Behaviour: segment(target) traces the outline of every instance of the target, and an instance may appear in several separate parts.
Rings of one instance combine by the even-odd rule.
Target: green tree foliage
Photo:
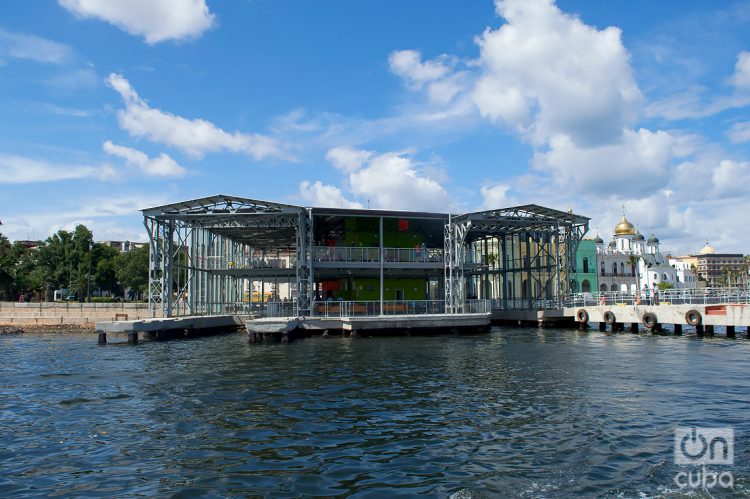
[[[116,276],[121,285],[126,288],[130,288],[131,292],[135,293],[140,297],[143,293],[147,291],[148,283],[149,247],[145,246],[129,252],[120,254],[115,259]]]
[[[9,241],[4,235],[0,234],[0,299],[11,300],[14,289],[16,261],[12,250],[12,246]]]
[[[101,291],[107,291],[113,295],[119,294],[120,288],[116,274],[116,259],[119,255],[118,251],[110,246],[98,243],[94,245],[92,255],[92,286]]]
[[[55,289],[67,289],[80,300],[86,299],[90,279],[92,296],[106,292],[113,296],[122,296],[123,288],[129,288],[139,295],[148,288],[148,246],[122,254],[107,244],[93,243],[93,233],[81,224],[73,231],[60,230],[32,249],[18,241],[11,245],[7,238],[0,233],[0,299],[15,301],[21,293],[36,300],[52,300]]]

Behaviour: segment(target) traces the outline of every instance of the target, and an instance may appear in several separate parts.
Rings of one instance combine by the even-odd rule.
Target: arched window
[[[601,265],[601,275],[604,276],[605,276],[605,264],[602,260]]]
[[[620,274],[624,276],[625,275],[624,268],[624,264],[622,261],[620,264]]]
[[[612,267],[612,272],[613,276],[617,276],[618,275],[617,268],[617,262],[613,262]]]
[[[600,289],[601,292],[606,292],[608,291],[607,286],[606,284],[601,284]]]
[[[588,273],[589,271],[588,267],[589,267],[588,257],[583,257],[583,273]]]
[[[663,274],[663,279],[664,281],[668,281],[668,277],[666,273]]]
[[[589,292],[591,291],[591,287],[590,282],[586,279],[582,281],[582,292]]]

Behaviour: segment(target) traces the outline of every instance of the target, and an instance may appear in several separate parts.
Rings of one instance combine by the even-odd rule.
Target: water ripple
[[[138,345],[133,348],[100,348],[88,335],[0,337],[0,464],[0,496],[272,496],[340,496],[371,497],[420,495],[457,498],[599,496],[603,497],[678,496],[673,477],[680,469],[672,463],[673,430],[676,425],[734,426],[736,495],[748,495],[750,425],[746,417],[750,395],[750,342],[734,340],[527,329],[499,329],[481,336],[310,339],[287,345],[249,345],[241,335]]]

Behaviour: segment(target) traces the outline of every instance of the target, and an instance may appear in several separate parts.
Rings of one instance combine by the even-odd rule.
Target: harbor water
[[[79,496],[245,497],[348,496],[364,497],[425,496],[462,498],[508,496],[530,497],[747,496],[750,492],[750,341],[744,339],[682,337],[588,331],[494,328],[488,335],[361,338],[316,338],[285,344],[249,344],[243,333],[178,341],[98,346],[93,335],[21,335],[0,337],[0,497]],[[674,463],[674,433],[676,426],[727,427],[734,429],[734,465],[722,468],[733,473],[732,489],[680,490],[674,477],[686,468]]]

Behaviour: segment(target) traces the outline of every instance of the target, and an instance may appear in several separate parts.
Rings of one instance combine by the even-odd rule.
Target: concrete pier
[[[96,323],[96,330],[98,334],[98,344],[125,342],[135,344],[143,340],[160,340],[189,337],[235,331],[243,326],[243,322],[240,317],[232,315],[221,315],[219,316],[193,316],[174,318],[158,318],[130,321],[109,321]]]
[[[313,336],[330,336],[334,334],[353,337],[366,335],[415,334],[422,333],[433,334],[458,334],[489,330],[491,321],[490,314],[439,314],[441,315],[387,316],[328,318],[305,317],[293,318],[268,318],[248,320],[245,325],[250,342],[269,341],[278,341],[287,342],[299,338]]]

